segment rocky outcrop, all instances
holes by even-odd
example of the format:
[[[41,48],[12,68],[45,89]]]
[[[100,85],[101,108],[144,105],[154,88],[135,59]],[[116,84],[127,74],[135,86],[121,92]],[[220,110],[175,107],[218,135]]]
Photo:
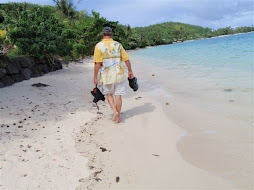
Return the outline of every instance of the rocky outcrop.
[[[62,65],[64,62],[59,60],[55,60],[53,65],[51,65],[44,61],[35,59],[31,57],[23,57],[13,58],[11,59],[4,55],[0,55],[0,88],[2,88],[6,86],[9,86],[17,82],[20,82],[24,80],[28,80],[33,77],[37,77],[42,76],[47,73],[53,71],[57,70],[62,69]]]

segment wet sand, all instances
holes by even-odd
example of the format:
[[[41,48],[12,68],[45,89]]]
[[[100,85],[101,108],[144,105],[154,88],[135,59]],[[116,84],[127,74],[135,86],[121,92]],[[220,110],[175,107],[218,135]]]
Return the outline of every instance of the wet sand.
[[[183,159],[194,166],[205,170],[231,182],[236,188],[243,189],[254,189],[254,171],[252,166],[254,162],[254,150],[253,146],[254,142],[253,120],[254,112],[254,93],[253,89],[244,89],[237,88],[228,89],[219,84],[204,80],[197,80],[193,78],[185,78],[178,76],[173,72],[166,71],[160,68],[150,66],[148,70],[144,70],[144,65],[139,63],[137,70],[143,69],[142,77],[146,72],[146,77],[143,77],[143,82],[152,98],[158,102],[163,109],[169,120],[175,123],[179,127],[185,131],[177,140],[177,150]],[[165,107],[165,101],[169,105]]]

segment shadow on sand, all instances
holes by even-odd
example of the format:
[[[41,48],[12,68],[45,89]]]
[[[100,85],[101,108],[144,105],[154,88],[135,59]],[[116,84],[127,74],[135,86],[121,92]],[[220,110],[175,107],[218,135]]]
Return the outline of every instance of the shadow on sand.
[[[143,103],[145,104],[140,106],[134,107],[132,108],[123,112],[122,112],[121,116],[122,122],[126,122],[124,121],[135,116],[149,112],[153,112],[155,110],[155,106],[150,103]]]

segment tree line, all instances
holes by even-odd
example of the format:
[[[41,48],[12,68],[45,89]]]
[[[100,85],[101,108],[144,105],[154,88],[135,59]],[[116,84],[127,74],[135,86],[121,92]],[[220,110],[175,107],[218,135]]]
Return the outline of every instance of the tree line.
[[[33,56],[40,59],[44,59],[51,63],[56,56],[63,58],[67,61],[72,60],[76,60],[93,54],[93,50],[96,43],[100,41],[102,37],[101,31],[105,26],[109,26],[113,29],[114,35],[114,39],[122,43],[126,50],[131,49],[142,48],[148,46],[153,46],[203,38],[207,38],[224,35],[254,31],[254,27],[239,27],[234,29],[230,27],[222,28],[217,30],[213,30],[209,28],[176,22],[167,22],[144,27],[136,27],[132,28],[128,25],[123,25],[118,22],[110,21],[103,17],[97,12],[94,11],[90,14],[83,10],[78,12],[72,0],[53,0],[56,6],[43,6],[27,3],[16,3],[0,4],[0,42],[2,46],[0,49],[0,53],[6,53],[9,57],[22,56]]]

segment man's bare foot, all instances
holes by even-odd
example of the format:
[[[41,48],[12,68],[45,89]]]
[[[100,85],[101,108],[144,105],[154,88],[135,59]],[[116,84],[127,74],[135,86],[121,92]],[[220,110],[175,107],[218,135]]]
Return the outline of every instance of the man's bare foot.
[[[116,121],[116,123],[120,123],[121,121],[120,115],[119,115]]]
[[[113,119],[112,120],[116,122],[117,122],[117,121],[119,117],[119,113],[118,112],[114,112],[113,117]]]

